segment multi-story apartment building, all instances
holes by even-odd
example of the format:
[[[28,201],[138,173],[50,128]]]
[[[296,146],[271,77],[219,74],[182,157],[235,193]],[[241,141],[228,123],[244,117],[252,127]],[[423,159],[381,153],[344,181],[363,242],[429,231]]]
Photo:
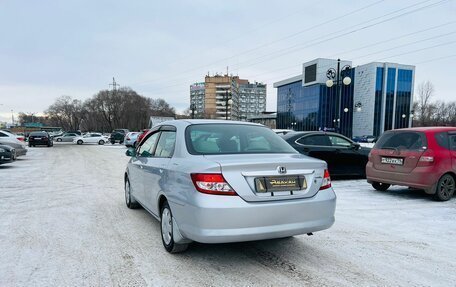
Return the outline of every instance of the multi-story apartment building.
[[[410,65],[374,62],[352,68],[350,61],[340,61],[340,67],[347,67],[341,74],[341,81],[339,85],[327,86],[326,82],[331,74],[337,70],[337,60],[320,58],[303,64],[303,73],[295,77],[283,80],[273,84],[277,91],[277,128],[282,129],[291,128],[297,130],[334,130],[350,137],[354,136],[369,135],[379,136],[386,130],[409,127],[412,121],[413,113],[412,108],[415,67]],[[349,77],[350,81],[342,84],[342,78]]]
[[[266,85],[261,83],[251,83],[247,80],[241,79],[237,76],[221,75],[205,76],[205,83],[196,83],[190,86],[190,107],[196,111],[195,117],[199,118],[244,120],[248,117],[262,113],[266,110]]]

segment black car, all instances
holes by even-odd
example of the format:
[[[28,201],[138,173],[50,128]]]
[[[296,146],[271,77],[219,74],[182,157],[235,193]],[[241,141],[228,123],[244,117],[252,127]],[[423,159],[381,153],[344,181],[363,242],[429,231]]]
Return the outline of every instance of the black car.
[[[15,149],[10,146],[6,145],[0,145],[0,164],[8,163],[12,162],[16,160],[16,153]]]
[[[111,134],[109,140],[112,143],[110,144],[114,144],[117,142],[121,144],[124,142],[124,139],[126,135],[129,131],[128,129],[115,129]]]
[[[28,143],[29,147],[33,147],[37,145],[45,145],[49,147],[52,147],[53,145],[53,140],[51,136],[47,132],[43,131],[39,131],[35,132],[31,132],[29,135],[28,139]]]
[[[368,155],[371,149],[363,147],[346,137],[340,134],[328,132],[313,131],[315,132],[293,132],[282,136],[289,144],[299,152],[306,155],[323,160],[327,162],[329,171],[332,176],[360,176],[365,177],[365,168],[368,161]]]

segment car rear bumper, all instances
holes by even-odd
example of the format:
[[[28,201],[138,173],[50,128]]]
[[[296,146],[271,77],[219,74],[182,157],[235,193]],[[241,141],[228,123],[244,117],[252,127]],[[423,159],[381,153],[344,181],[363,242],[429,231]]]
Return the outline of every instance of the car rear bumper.
[[[26,155],[27,151],[27,150],[26,148],[22,148],[20,149],[16,149],[16,156],[21,156]]]
[[[317,192],[315,196],[311,198],[265,202],[247,202],[237,196],[222,196],[197,194],[197,204],[193,206],[189,205],[184,206],[171,203],[171,208],[181,233],[185,237],[194,241],[205,243],[221,243],[260,240],[285,237],[319,231],[331,227],[335,220],[336,196],[332,188]]]
[[[435,167],[431,166],[427,167],[418,167],[414,168],[412,172],[408,173],[403,173],[379,170],[374,168],[372,163],[368,162],[366,166],[366,178],[369,183],[378,182],[396,185],[412,187],[414,188],[427,190],[432,188],[440,178],[440,174],[436,173]]]

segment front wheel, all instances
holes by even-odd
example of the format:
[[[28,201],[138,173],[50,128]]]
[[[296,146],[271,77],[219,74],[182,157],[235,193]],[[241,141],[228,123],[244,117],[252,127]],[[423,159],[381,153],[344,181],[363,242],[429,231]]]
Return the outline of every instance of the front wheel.
[[[133,209],[139,208],[140,205],[139,204],[131,194],[131,188],[130,183],[128,177],[125,181],[125,198],[126,204],[128,208]]]
[[[62,140],[63,139],[59,138],[55,141],[60,142],[62,142]]]
[[[104,140],[101,140],[97,143],[100,145],[104,145],[105,144]]]
[[[83,143],[83,141],[82,140],[78,140],[77,143],[78,145],[82,145]]]
[[[183,252],[188,248],[188,244],[175,244],[173,236],[173,216],[170,208],[168,203],[164,201],[161,211],[161,229],[162,241],[165,248],[168,252],[173,253]]]
[[[373,182],[372,184],[373,188],[379,191],[386,191],[390,186],[390,184],[387,184],[379,182]]]
[[[439,201],[446,201],[450,199],[451,199],[454,194],[455,190],[455,179],[452,175],[448,174],[444,174],[439,180],[437,184],[436,191],[435,195],[434,193],[434,198]]]

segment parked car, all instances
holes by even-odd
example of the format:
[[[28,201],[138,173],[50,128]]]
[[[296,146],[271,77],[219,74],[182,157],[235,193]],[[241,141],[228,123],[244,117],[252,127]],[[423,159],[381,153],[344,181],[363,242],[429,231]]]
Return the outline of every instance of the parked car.
[[[326,161],[328,165],[329,172],[334,176],[365,176],[365,168],[368,161],[368,155],[370,151],[370,148],[362,147],[348,138],[338,133],[317,131],[309,131],[307,132],[293,132],[282,136],[294,149],[303,154]]]
[[[73,142],[74,138],[78,137],[79,135],[75,133],[65,133],[62,135],[54,138],[55,141],[60,142]]]
[[[139,137],[140,132],[130,132],[126,134],[124,141],[125,146],[128,147],[136,147],[137,141],[138,135]]]
[[[80,145],[88,143],[96,143],[100,145],[104,145],[107,141],[108,143],[108,137],[105,136],[100,133],[87,133],[83,136],[80,136],[76,137],[73,139],[73,143]]]
[[[422,189],[428,194],[433,195],[435,199],[442,201],[449,200],[454,195],[456,183],[456,127],[429,127],[425,128],[416,128],[402,129],[385,132],[379,139],[370,154],[369,162],[366,167],[367,180],[376,190],[385,191],[392,185],[400,185],[418,189]]]
[[[16,154],[17,156],[21,156],[26,155],[27,151],[25,143],[17,139],[16,135],[13,134],[9,132],[2,130],[0,130],[0,144],[7,145],[12,147],[16,150]]]
[[[231,121],[201,120],[178,120],[160,123],[152,129],[136,149],[130,147],[125,154],[132,156],[125,171],[125,198],[127,207],[135,208],[141,205],[155,217],[161,221],[161,233],[163,245],[168,252],[177,252],[185,250],[190,242],[215,243],[247,241],[286,237],[302,234],[308,234],[329,228],[334,222],[336,198],[325,162],[301,155],[270,129],[257,124]]]
[[[141,133],[139,134],[137,139],[137,143],[140,143],[145,136],[146,136],[150,129],[143,129]]]
[[[14,148],[10,146],[6,145],[0,145],[0,164],[10,163],[16,160],[16,152]]]
[[[28,143],[29,147],[34,147],[38,145],[44,145],[48,147],[52,147],[53,145],[53,140],[51,135],[50,137],[50,134],[44,131],[37,131],[35,132],[31,132],[29,135],[28,139]]]
[[[124,142],[125,136],[129,131],[128,129],[116,129],[114,130],[113,130],[109,138],[109,142],[110,140],[111,144],[115,144],[117,142],[121,144]]]

